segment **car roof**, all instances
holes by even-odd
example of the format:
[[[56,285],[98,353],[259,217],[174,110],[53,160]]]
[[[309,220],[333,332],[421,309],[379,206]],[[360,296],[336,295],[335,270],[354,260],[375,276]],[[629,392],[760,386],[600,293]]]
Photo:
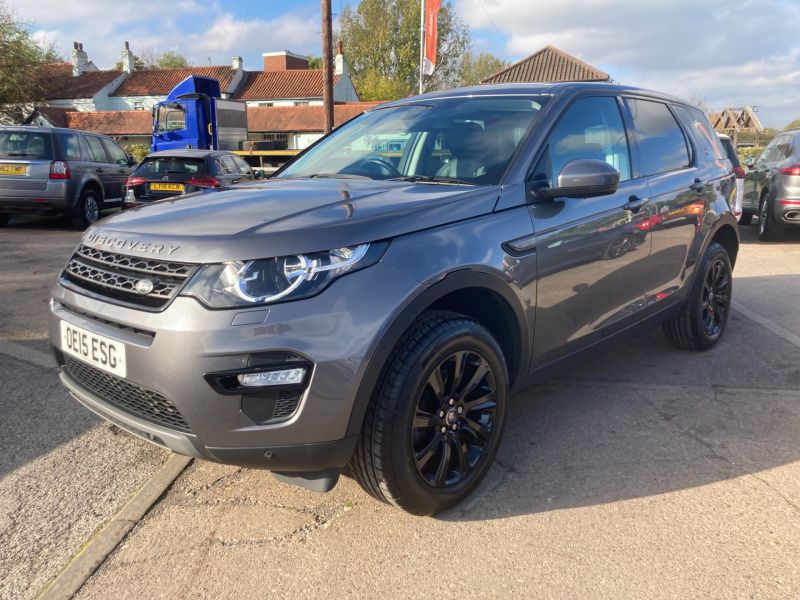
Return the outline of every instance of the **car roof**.
[[[93,135],[107,138],[111,137],[101,133],[76,129],[68,128],[24,125],[0,125],[0,131],[11,130],[21,131],[19,130],[47,133],[56,133],[60,132],[65,133],[77,133]]]
[[[559,82],[557,83],[511,83],[487,85],[486,84],[434,92],[406,98],[381,105],[375,108],[383,108],[423,102],[427,100],[438,100],[454,98],[485,96],[543,95],[559,96],[564,95],[573,95],[588,90],[618,94],[626,94],[649,97],[693,107],[690,103],[677,97],[647,89],[607,82]]]
[[[173,150],[164,150],[155,152],[148,154],[146,158],[155,157],[174,157],[197,158],[203,158],[229,155],[233,155],[233,153],[228,151],[206,150],[200,149],[175,149]]]

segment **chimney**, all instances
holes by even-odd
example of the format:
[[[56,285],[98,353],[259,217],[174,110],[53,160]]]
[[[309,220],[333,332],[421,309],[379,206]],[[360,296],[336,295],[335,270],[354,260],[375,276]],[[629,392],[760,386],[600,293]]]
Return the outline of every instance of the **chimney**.
[[[232,69],[237,71],[243,69],[243,60],[241,56],[234,56],[232,60]]]
[[[129,42],[125,40],[124,47],[122,53],[122,70],[126,73],[132,73],[135,69],[135,58],[132,52],[130,51]]]
[[[284,51],[265,53],[262,54],[263,60],[263,70],[273,72],[277,71],[298,70],[304,70],[309,68],[308,58],[304,56],[285,50]]]
[[[95,70],[90,68],[90,63],[87,53],[83,49],[83,44],[78,42],[73,42],[73,49],[71,53],[71,60],[73,68],[73,77],[77,77],[89,70]]]
[[[337,45],[337,49],[334,61],[334,75],[348,75],[349,71],[348,66],[345,60],[343,50],[343,42],[340,40]]]

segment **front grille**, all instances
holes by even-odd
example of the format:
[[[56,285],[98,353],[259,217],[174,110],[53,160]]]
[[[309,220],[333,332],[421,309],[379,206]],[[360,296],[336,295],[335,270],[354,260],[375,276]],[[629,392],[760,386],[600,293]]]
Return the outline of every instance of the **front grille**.
[[[280,394],[275,406],[273,416],[273,420],[282,420],[291,416],[296,410],[301,398],[301,391],[285,391]]]
[[[140,386],[103,371],[71,357],[65,356],[65,369],[70,378],[87,390],[106,402],[135,416],[169,428],[191,433],[191,429],[177,409],[168,398],[159,393]]]
[[[62,279],[77,287],[104,297],[113,302],[153,309],[163,308],[176,296],[187,280],[196,270],[196,265],[153,259],[147,259],[99,250],[81,245],[72,256],[62,273]],[[152,290],[145,294],[137,292],[137,283],[147,279],[152,285]]]

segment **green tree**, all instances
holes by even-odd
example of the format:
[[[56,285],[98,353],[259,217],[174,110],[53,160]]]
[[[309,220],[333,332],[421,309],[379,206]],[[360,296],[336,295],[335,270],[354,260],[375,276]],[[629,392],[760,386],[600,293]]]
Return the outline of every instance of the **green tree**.
[[[478,84],[485,79],[509,66],[508,62],[490,53],[484,52],[474,55],[471,51],[464,54],[459,69],[459,85],[466,86]]]
[[[791,129],[795,129],[800,128],[800,119],[796,119],[792,121],[785,127],[785,130]]]
[[[362,0],[357,7],[345,6],[339,17],[339,38],[343,43],[356,88],[363,100],[388,100],[416,93],[418,89],[419,66],[420,0]],[[470,48],[470,33],[466,25],[459,19],[451,3],[444,3],[438,15],[438,43],[436,68],[432,75],[425,77],[424,86],[425,91],[444,89],[458,85],[460,81],[461,58]]]
[[[151,48],[144,48],[139,55],[134,55],[134,66],[135,70],[169,69],[178,68],[185,68],[190,66],[188,59],[180,52],[171,50],[163,51]],[[118,70],[122,70],[122,61],[116,63],[114,68]]]
[[[18,20],[16,13],[0,0],[0,122],[20,123],[30,111],[30,105],[44,99],[43,76],[31,77],[32,70],[44,64],[58,61],[59,57],[51,45],[45,45],[33,38],[31,25]]]
[[[310,55],[309,54],[308,59],[309,69],[316,70],[322,70],[322,59],[320,56]]]

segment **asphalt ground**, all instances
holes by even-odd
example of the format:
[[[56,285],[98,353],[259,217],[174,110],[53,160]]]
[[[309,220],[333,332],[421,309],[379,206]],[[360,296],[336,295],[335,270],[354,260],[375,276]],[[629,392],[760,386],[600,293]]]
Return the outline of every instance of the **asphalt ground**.
[[[498,459],[478,493],[457,508],[435,518],[415,518],[370,499],[351,479],[343,478],[331,493],[322,495],[278,483],[268,473],[194,461],[77,594],[79,598],[455,597],[600,598],[800,598],[800,252],[800,234],[774,244],[757,243],[751,227],[742,229],[742,246],[735,272],[735,307],[725,341],[708,354],[674,351],[659,331],[613,345],[514,397]],[[59,388],[54,370],[36,363],[44,356],[47,289],[78,238],[64,220],[19,219],[0,232],[0,454],[0,597],[32,598],[81,546],[164,461],[166,453],[99,423]]]

